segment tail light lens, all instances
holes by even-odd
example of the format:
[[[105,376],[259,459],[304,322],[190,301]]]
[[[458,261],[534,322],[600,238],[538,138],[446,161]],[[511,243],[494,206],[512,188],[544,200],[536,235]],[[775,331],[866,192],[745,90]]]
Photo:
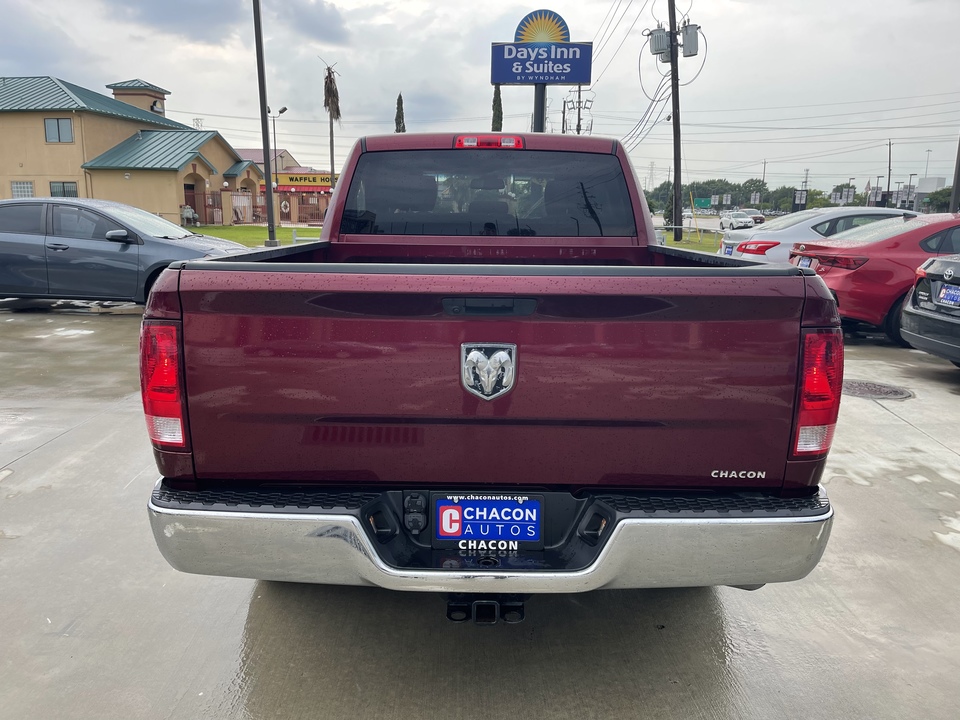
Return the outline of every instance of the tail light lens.
[[[521,149],[524,147],[522,136],[494,135],[476,135],[474,136],[458,136],[455,141],[455,147],[471,149],[486,148]]]
[[[923,263],[922,265],[917,268],[915,282],[927,277],[927,268],[937,260],[935,258],[931,258]]]
[[[867,262],[869,258],[863,257],[837,256],[818,256],[817,259],[821,266],[834,267],[847,270],[854,270],[860,267]]]
[[[839,410],[842,387],[843,365],[843,342],[841,329],[807,331],[803,336],[803,346],[800,369],[800,391],[797,409],[796,432],[792,456],[799,459],[825,455],[830,451]]]
[[[769,250],[779,245],[780,243],[776,241],[746,241],[737,246],[737,251],[746,254],[764,255]]]
[[[149,437],[157,447],[172,449],[187,449],[184,427],[181,357],[179,341],[179,325],[166,323],[144,323],[141,333],[140,360],[140,370],[142,397]]]

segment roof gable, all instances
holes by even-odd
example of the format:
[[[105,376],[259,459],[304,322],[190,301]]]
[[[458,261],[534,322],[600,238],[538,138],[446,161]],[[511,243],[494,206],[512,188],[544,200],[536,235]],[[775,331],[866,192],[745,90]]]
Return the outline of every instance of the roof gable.
[[[219,137],[229,150],[230,146],[214,131],[191,130],[154,130],[140,131],[121,143],[83,165],[85,169],[161,170],[180,171],[189,163],[198,158],[216,174],[218,170],[200,154],[202,147],[211,140]]]
[[[186,125],[70,83],[48,76],[35,77],[0,77],[0,112],[31,111],[84,111],[164,127],[179,129],[189,129]]]
[[[148,90],[166,95],[170,95],[170,92],[160,87],[144,81],[140,79],[132,79],[134,80],[123,81],[107,85],[105,86],[109,89],[130,90],[138,90],[136,89]]]

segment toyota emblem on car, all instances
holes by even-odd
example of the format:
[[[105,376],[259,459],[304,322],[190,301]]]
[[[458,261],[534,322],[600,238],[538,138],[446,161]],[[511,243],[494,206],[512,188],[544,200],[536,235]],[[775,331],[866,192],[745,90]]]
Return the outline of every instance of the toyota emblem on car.
[[[461,347],[461,380],[464,387],[471,393],[485,400],[492,400],[512,390],[516,376],[517,356],[516,344],[475,343],[463,343]]]

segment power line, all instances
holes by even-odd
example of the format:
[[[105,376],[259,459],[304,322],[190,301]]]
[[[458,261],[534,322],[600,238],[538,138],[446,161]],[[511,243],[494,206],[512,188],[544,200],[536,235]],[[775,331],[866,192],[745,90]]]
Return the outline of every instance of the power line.
[[[630,27],[618,46],[610,60],[600,73],[596,80],[591,83],[591,90],[595,87],[613,62],[619,52],[622,48],[626,40],[630,35],[643,13],[650,0],[645,0],[644,3]]]

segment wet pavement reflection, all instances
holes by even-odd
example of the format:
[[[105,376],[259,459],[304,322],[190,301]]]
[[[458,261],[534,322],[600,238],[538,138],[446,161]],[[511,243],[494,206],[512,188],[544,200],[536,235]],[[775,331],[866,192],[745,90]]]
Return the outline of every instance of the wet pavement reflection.
[[[729,717],[730,678],[723,615],[715,590],[610,591],[581,595],[537,596],[527,603],[527,619],[523,624],[486,627],[448,622],[442,597],[362,588],[341,588],[260,582],[253,593],[246,622],[240,668],[245,710],[253,717],[268,717],[279,705],[292,709],[323,708],[324,717],[402,717],[419,706],[426,716],[455,718],[528,716],[557,718],[622,717],[631,707],[649,717],[690,717],[691,707],[709,708],[714,715]]]

